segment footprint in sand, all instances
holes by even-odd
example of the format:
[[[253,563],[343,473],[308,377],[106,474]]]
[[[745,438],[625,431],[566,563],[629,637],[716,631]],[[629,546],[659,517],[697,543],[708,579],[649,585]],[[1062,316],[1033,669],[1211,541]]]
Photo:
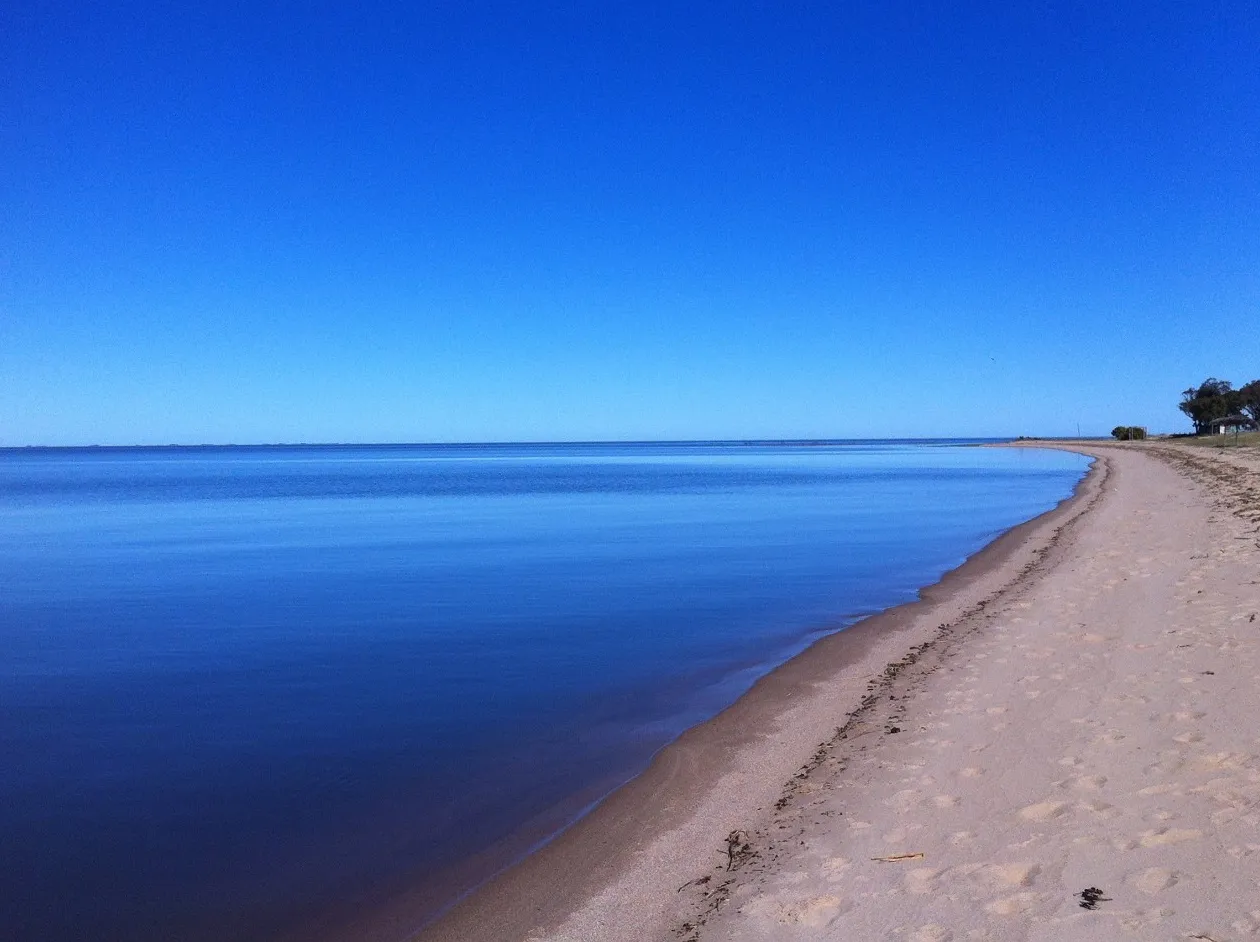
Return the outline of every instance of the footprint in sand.
[[[986,911],[995,915],[1012,916],[1026,912],[1038,903],[1042,898],[1040,894],[1032,893],[1020,893],[991,902],[984,907]]]
[[[903,880],[907,892],[914,894],[927,894],[937,892],[939,880],[943,870],[930,868],[916,868],[906,873]]]
[[[1066,802],[1047,801],[1025,807],[1018,812],[1019,817],[1031,821],[1046,821],[1059,817],[1067,810],[1068,806]]]
[[[1120,920],[1121,927],[1130,932],[1139,932],[1152,929],[1166,921],[1174,915],[1174,911],[1166,908],[1153,910],[1137,911],[1132,912],[1129,917]]]
[[[1086,801],[1079,804],[1078,807],[1083,810],[1103,818],[1111,818],[1116,817],[1119,813],[1112,805],[1102,801]]]
[[[910,807],[919,800],[920,793],[914,789],[904,789],[892,795],[884,801],[885,805],[897,807],[902,812],[908,811]]]
[[[1229,770],[1239,770],[1244,768],[1256,757],[1246,754],[1225,752],[1221,752],[1201,757],[1195,760],[1192,767],[1198,771]]]
[[[1201,830],[1191,829],[1165,828],[1153,831],[1147,831],[1139,836],[1139,844],[1144,847],[1150,847],[1167,845],[1200,839],[1204,835]]]
[[[743,907],[743,913],[751,917],[772,920],[783,925],[798,925],[815,929],[828,927],[844,911],[850,908],[838,896],[828,895],[787,902],[765,896],[755,899]]]
[[[851,861],[843,857],[834,857],[826,860],[822,863],[821,868],[824,874],[828,876],[834,876],[838,875],[851,866]]]
[[[1054,787],[1066,790],[1071,789],[1086,791],[1098,791],[1107,781],[1106,776],[1074,776],[1051,783]]]
[[[820,928],[831,924],[844,908],[839,897],[832,895],[828,895],[804,901],[790,913],[790,922],[812,928]]]
[[[1206,713],[1202,711],[1179,711],[1168,715],[1173,721],[1180,722],[1186,722],[1198,720],[1205,717]]]
[[[1094,738],[1090,743],[1094,745],[1113,745],[1124,740],[1126,736],[1118,730],[1108,730],[1108,731]]]
[[[1149,868],[1130,875],[1126,882],[1138,890],[1149,895],[1154,895],[1172,887],[1179,881],[1179,876],[1175,871],[1165,868]]]
[[[1013,863],[985,865],[973,868],[966,874],[970,879],[991,892],[1015,889],[1023,889],[1031,887],[1040,873],[1040,865],[1024,862]]]
[[[1254,912],[1231,923],[1231,928],[1240,934],[1253,935],[1260,931],[1260,913]]]

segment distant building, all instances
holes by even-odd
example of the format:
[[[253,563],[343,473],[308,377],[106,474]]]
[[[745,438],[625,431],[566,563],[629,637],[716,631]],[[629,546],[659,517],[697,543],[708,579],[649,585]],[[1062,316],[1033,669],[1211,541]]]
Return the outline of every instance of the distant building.
[[[1256,423],[1245,415],[1236,414],[1209,421],[1209,428],[1215,430],[1217,434],[1226,434],[1230,432],[1235,432],[1251,430],[1256,428]]]

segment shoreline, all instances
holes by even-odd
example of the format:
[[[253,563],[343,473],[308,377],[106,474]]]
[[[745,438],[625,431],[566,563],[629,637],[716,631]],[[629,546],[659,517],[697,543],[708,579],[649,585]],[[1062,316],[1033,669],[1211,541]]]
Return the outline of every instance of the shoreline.
[[[697,868],[726,860],[727,839],[736,823],[763,812],[780,799],[783,783],[823,742],[841,733],[833,718],[857,715],[870,698],[868,691],[891,667],[948,638],[950,627],[1030,576],[1065,528],[1087,511],[1102,492],[1110,468],[1107,459],[1084,444],[1068,449],[1095,459],[1070,496],[1042,514],[1005,531],[936,582],[920,589],[918,599],[876,613],[825,637],[763,676],[733,704],[664,747],[642,773],[595,802],[591,811],[458,899],[417,933],[400,932],[408,903],[394,904],[366,937],[438,942],[556,938],[646,938],[663,935],[687,897],[679,891]],[[633,903],[651,897],[667,901],[662,912],[648,912]]]
[[[745,847],[733,870],[714,890],[684,887],[680,918],[654,937],[694,942],[831,942],[873,938],[923,942],[1143,939],[1235,939],[1260,934],[1254,867],[1260,848],[1260,693],[1260,449],[1215,456],[1165,444],[1095,446],[1109,458],[1108,482],[1095,506],[1066,529],[1034,576],[963,620],[952,641],[904,662],[870,695],[869,706],[792,777],[776,810],[749,821]],[[561,933],[546,938],[629,939],[616,933]]]

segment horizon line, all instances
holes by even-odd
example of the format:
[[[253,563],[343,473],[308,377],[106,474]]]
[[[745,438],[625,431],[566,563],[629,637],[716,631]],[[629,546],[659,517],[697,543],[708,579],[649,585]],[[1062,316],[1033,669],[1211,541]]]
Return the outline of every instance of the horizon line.
[[[240,443],[224,442],[185,443],[77,444],[54,445],[48,444],[0,445],[0,452],[24,451],[81,450],[101,451],[114,450],[181,450],[295,448],[340,448],[477,447],[615,445],[819,445],[879,442],[907,442],[981,441],[988,442],[1023,440],[1063,441],[1101,438],[1105,436],[944,435],[940,436],[908,436],[805,438],[632,439],[516,440],[454,441],[267,442]]]

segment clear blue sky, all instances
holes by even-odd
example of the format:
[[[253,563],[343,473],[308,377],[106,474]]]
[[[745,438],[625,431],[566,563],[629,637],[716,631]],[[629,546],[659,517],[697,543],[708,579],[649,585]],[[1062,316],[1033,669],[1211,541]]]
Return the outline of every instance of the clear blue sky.
[[[1178,391],[1213,374],[1241,384],[1260,375],[1260,4],[1252,3],[481,3],[110,3],[9,1],[0,14],[0,444],[907,436],[1104,433],[1120,422],[1181,431]]]

